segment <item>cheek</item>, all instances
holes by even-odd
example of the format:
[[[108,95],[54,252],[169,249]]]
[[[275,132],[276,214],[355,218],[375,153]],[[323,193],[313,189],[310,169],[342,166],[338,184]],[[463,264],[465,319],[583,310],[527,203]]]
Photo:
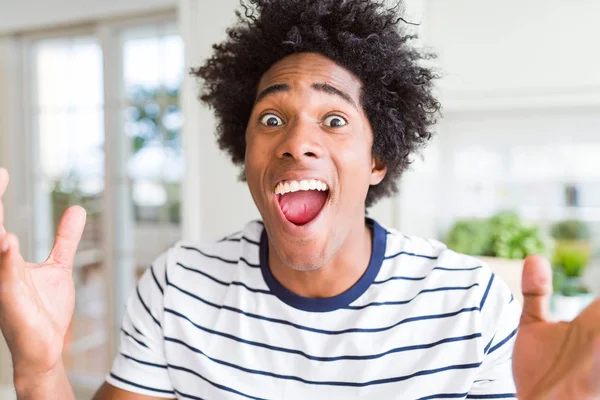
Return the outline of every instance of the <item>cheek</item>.
[[[337,166],[341,181],[345,183],[344,185],[352,191],[366,194],[370,183],[370,177],[372,166],[372,156],[370,144],[365,140],[353,140],[338,147],[337,151],[333,152],[333,157]]]
[[[269,160],[268,153],[268,144],[257,135],[247,134],[246,137],[245,166],[246,176],[248,183],[251,187],[259,184],[260,177],[264,172]]]

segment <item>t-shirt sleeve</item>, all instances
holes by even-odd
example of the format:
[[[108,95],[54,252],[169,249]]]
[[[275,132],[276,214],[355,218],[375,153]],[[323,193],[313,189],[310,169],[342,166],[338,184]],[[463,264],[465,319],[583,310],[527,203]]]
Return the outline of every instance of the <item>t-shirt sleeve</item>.
[[[490,274],[480,303],[482,323],[483,341],[486,345],[482,350],[483,361],[466,399],[517,399],[512,370],[512,355],[514,344],[518,330],[519,322],[522,309],[518,301],[513,297],[505,283],[497,276]]]
[[[128,300],[121,327],[119,350],[111,370],[106,379],[109,384],[127,391],[155,397],[176,398],[175,392],[170,381],[164,351],[164,339],[162,327],[163,321],[163,301],[166,279],[166,271],[168,259],[168,252],[158,258],[145,272]]]

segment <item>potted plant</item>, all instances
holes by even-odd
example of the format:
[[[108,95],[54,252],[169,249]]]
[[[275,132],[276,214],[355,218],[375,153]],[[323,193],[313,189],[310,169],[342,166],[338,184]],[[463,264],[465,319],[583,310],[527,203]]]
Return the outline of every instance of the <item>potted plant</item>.
[[[554,292],[551,305],[553,316],[557,320],[571,320],[583,310],[595,298],[581,280],[588,266],[591,256],[591,246],[589,242],[590,235],[588,227],[583,221],[573,220],[566,220],[555,223],[551,229],[551,233],[556,242],[556,247],[552,259]]]
[[[525,224],[515,212],[503,211],[487,219],[474,219],[457,221],[450,231],[446,241],[449,248],[458,252],[475,256],[487,264],[495,274],[501,277],[508,285],[515,297],[522,303],[521,284],[521,277],[524,257],[534,254],[548,254],[548,243],[537,226]]]

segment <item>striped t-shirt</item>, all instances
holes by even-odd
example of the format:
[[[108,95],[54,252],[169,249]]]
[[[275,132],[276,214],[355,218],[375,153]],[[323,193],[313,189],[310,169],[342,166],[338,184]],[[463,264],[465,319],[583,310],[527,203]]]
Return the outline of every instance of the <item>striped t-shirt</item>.
[[[106,380],[116,387],[150,396],[186,399],[363,399],[514,398],[511,357],[521,309],[503,282],[475,258],[455,253],[439,242],[407,236],[368,220],[373,228],[373,244],[370,262],[363,276],[346,292],[332,298],[304,298],[289,291],[274,278],[268,266],[268,238],[262,222],[250,222],[243,231],[212,244],[181,242],[158,259],[143,276],[128,303],[122,327],[120,351]]]

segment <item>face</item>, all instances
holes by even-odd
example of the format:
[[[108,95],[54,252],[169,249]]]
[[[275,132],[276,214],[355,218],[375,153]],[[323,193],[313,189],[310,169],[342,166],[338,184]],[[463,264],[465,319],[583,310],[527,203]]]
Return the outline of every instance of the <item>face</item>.
[[[352,233],[364,233],[365,201],[369,186],[379,184],[385,175],[385,168],[372,154],[373,132],[360,103],[361,81],[354,75],[322,55],[307,53],[290,55],[279,61],[266,72],[259,83],[256,100],[246,131],[245,173],[251,194],[263,219],[273,247],[284,264],[297,270],[314,270],[328,263]]]

